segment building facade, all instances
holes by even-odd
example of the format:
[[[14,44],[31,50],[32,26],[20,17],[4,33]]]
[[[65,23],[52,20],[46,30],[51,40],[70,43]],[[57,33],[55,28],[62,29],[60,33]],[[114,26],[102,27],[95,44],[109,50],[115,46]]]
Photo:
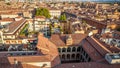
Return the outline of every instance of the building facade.
[[[81,43],[82,41],[86,36],[87,35],[81,34],[73,34],[69,35],[65,34],[67,35],[59,35],[61,36],[57,35],[53,35],[50,39],[52,43],[53,41],[54,45],[55,43],[58,48],[60,58],[62,63],[78,62],[87,62],[91,61],[91,59],[87,53],[86,53],[82,47]],[[58,41],[59,43],[60,44],[57,43]]]

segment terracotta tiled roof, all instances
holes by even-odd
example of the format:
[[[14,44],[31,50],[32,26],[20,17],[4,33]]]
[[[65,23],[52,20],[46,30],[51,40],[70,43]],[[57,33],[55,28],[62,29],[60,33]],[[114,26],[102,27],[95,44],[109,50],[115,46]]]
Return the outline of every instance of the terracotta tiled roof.
[[[30,55],[32,56],[18,56],[4,57],[0,57],[0,61],[2,61],[0,63],[9,63],[13,64],[15,59],[20,62],[50,62],[49,57],[44,55],[32,55],[34,56]],[[33,60],[33,58],[34,58],[34,59]]]
[[[101,38],[107,39],[105,38],[112,38],[112,34],[110,33],[105,33],[101,35]]]
[[[50,41],[54,43],[55,45],[60,46],[65,46],[66,44],[65,45],[65,40],[64,36],[62,37],[61,37],[58,35],[52,35],[50,39]]]
[[[37,18],[41,18],[45,19],[45,16],[35,16],[36,20]]]
[[[37,55],[31,55],[27,56],[29,55],[25,56],[8,56],[5,54],[1,54],[0,59],[0,64],[8,64],[1,67],[5,68],[9,68],[10,65],[10,68],[14,68],[12,66],[13,63],[14,65],[15,61],[16,60],[20,62],[22,67],[19,68],[39,68],[36,66],[27,65],[25,64],[24,66],[24,63],[31,62],[50,62],[52,67],[56,66],[56,65],[60,64],[60,61],[57,48],[55,45],[46,38],[41,35],[38,35],[38,42],[37,46],[38,50]]]
[[[110,45],[108,45],[93,37],[88,37],[83,40],[85,43],[82,44],[82,46],[84,49],[89,55],[92,59],[92,60],[97,61],[104,61],[104,58],[107,53],[115,53],[113,52],[118,53],[120,52],[120,49],[116,47],[110,47]]]
[[[102,63],[94,62],[85,62],[81,63],[68,63],[59,65],[54,68],[120,68],[120,64],[111,65]]]
[[[15,67],[20,68],[39,68],[41,67],[31,65],[29,64],[21,64],[19,63],[18,65],[12,64],[13,65],[9,64],[0,64],[0,68],[17,68]]]
[[[106,53],[111,53],[111,51],[104,46],[98,41],[94,38],[92,36],[91,38],[89,37],[87,38],[86,38],[97,51],[103,56],[105,56]]]
[[[14,21],[14,19],[12,18],[2,18],[4,19],[0,20],[1,22],[10,21]]]
[[[91,58],[93,61],[98,61],[104,58],[98,53],[98,51],[90,44],[91,43],[87,41],[89,40],[83,40],[85,43],[82,44],[82,46],[87,53]]]
[[[88,21],[86,23],[99,29],[105,28],[107,24],[104,23],[99,21],[87,18],[81,18],[86,21]]]
[[[40,49],[43,54],[47,54],[52,56],[51,57],[57,56],[58,55],[58,51],[56,45],[55,46],[52,42],[48,41],[50,40],[46,38],[41,35],[38,36],[38,41],[37,48]]]
[[[48,39],[44,37],[42,36],[44,35],[39,34],[38,37],[38,42],[37,47],[43,54],[47,54],[49,59],[53,62],[51,62],[52,64],[51,63],[52,67],[55,66],[60,63],[60,60],[58,51],[56,45],[55,45]]]
[[[21,23],[22,25],[24,23],[25,25],[25,19],[23,19],[19,21],[16,21],[12,23],[9,25],[8,24],[9,31],[6,33],[11,33],[12,32],[16,29],[21,25],[22,27]]]
[[[115,32],[102,34],[101,38],[104,39],[110,39],[108,38],[116,39],[120,39],[120,32],[116,31]],[[113,36],[114,35],[111,34],[118,34]]]
[[[105,47],[111,51],[113,54],[115,52],[116,53],[120,52],[120,48],[114,47],[116,46],[109,45],[103,42],[96,38],[95,39],[99,42]]]
[[[66,36],[72,35],[71,36],[73,40],[73,44],[71,45],[81,45],[79,43],[88,35],[84,34],[66,34],[60,35],[54,34],[56,35],[52,35],[50,39],[50,41],[54,43],[55,45],[60,46],[65,46],[66,44]]]
[[[15,17],[18,18],[22,18],[22,16],[17,16],[19,17]]]

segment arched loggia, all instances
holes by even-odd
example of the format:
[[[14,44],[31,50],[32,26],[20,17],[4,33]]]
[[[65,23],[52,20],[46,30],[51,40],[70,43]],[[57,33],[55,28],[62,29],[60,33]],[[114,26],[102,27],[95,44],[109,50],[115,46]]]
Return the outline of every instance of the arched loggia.
[[[65,60],[65,54],[63,54],[62,57],[63,60]]]
[[[62,48],[62,52],[66,52],[66,48]]]
[[[76,50],[76,48],[74,46],[72,49],[72,52],[75,52]]]
[[[71,48],[69,46],[67,49],[67,52],[71,52]]]

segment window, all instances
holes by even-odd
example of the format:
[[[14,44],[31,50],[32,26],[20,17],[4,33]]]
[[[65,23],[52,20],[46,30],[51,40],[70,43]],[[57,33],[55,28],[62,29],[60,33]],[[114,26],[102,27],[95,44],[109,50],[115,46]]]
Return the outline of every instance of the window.
[[[80,52],[80,49],[82,48],[78,47],[77,50],[77,52]]]
[[[72,52],[75,52],[76,50],[76,48],[74,46],[72,49]]]
[[[80,54],[77,54],[76,57],[76,59],[79,59],[80,58]]]
[[[89,56],[88,61],[89,63],[91,60]]]
[[[61,48],[58,48],[58,51],[61,52]]]
[[[72,54],[72,59],[75,59],[75,54]]]
[[[67,49],[67,52],[71,52],[71,48],[69,46]]]
[[[88,55],[86,52],[86,57],[87,59]]]
[[[66,52],[66,48],[64,48],[63,47],[62,52]]]
[[[70,54],[67,54],[67,59],[70,59]]]
[[[62,57],[62,59],[65,59],[65,54],[63,54]]]

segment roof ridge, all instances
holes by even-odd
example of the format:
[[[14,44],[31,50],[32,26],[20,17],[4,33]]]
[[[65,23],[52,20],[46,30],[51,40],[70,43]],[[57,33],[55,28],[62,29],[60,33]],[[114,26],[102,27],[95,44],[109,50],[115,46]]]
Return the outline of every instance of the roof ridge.
[[[99,42],[92,36],[91,38],[98,44],[99,44],[100,48],[101,47],[108,52],[111,53],[111,51],[105,47]]]

